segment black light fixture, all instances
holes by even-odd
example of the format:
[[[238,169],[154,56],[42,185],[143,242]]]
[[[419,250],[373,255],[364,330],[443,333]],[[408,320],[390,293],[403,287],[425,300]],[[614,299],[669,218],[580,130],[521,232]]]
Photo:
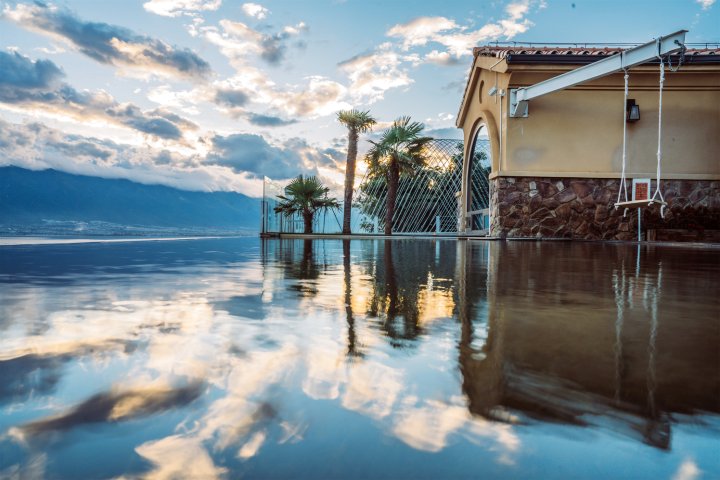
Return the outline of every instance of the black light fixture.
[[[640,118],[640,110],[639,105],[636,104],[635,99],[628,99],[626,106],[626,122],[630,123],[638,121]]]

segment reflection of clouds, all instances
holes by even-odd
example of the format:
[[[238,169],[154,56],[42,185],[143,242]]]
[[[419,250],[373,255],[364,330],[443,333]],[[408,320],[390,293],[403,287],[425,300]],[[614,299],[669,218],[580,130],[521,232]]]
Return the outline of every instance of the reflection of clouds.
[[[396,370],[377,362],[366,362],[353,366],[349,372],[345,393],[342,399],[342,404],[345,408],[365,414],[373,418],[380,419],[389,415],[396,400],[403,387],[401,374]]]
[[[263,431],[259,431],[252,435],[249,439],[240,449],[238,455],[239,458],[246,459],[250,458],[256,455],[265,441],[267,434]]]
[[[674,480],[693,480],[699,477],[702,472],[692,458],[685,458],[681,465],[679,466],[678,470],[672,478]]]
[[[327,339],[325,342],[317,341],[309,349],[306,361],[307,374],[303,382],[303,390],[305,394],[314,399],[336,399],[339,395],[339,388],[341,383],[345,382],[345,371],[341,368],[344,364],[345,358],[345,353],[338,344]]]
[[[136,452],[153,464],[155,468],[150,472],[144,474],[143,478],[158,480],[181,478],[191,478],[214,479],[223,477],[227,470],[216,466],[205,448],[197,438],[178,435],[173,435],[159,440],[147,442],[137,447]]]
[[[24,311],[42,320],[43,328],[32,333],[22,329],[23,321],[11,311],[11,335],[0,338],[0,359],[29,355],[63,355],[98,372],[109,371],[115,388],[93,396],[95,384],[83,401],[55,416],[25,425],[25,437],[44,432],[59,432],[87,422],[109,423],[156,414],[202,399],[202,408],[189,412],[167,436],[135,446],[135,451],[154,466],[147,478],[199,477],[214,478],[228,474],[214,458],[229,455],[237,459],[249,459],[270,451],[270,445],[301,442],[313,428],[295,403],[322,399],[376,421],[382,431],[412,448],[426,452],[442,452],[456,435],[491,437],[500,451],[497,456],[512,454],[519,446],[511,428],[486,422],[480,429],[458,393],[456,379],[446,378],[451,365],[458,339],[446,334],[420,344],[407,358],[400,358],[368,316],[368,301],[374,294],[375,277],[363,273],[361,266],[355,265],[351,275],[355,334],[368,354],[351,361],[347,360],[347,328],[342,270],[325,265],[313,282],[318,293],[313,297],[299,297],[287,291],[291,281],[280,267],[250,260],[225,269],[215,266],[173,267],[173,273],[152,273],[114,283],[106,278],[95,285],[72,284],[71,288],[33,287],[14,296],[24,301]],[[442,328],[441,319],[453,317],[452,289],[431,278],[416,291],[421,320]],[[65,404],[69,398],[60,396],[54,404]]]
[[[31,422],[15,429],[11,429],[10,434],[19,440],[24,441],[56,432],[67,430],[86,424],[113,421],[123,421],[160,412],[190,403],[200,396],[203,385],[198,382],[186,386],[174,388],[170,387],[160,388],[161,387],[126,390],[115,389],[111,391],[95,395],[68,411],[55,416]]]
[[[214,447],[218,450],[223,450],[237,443],[252,430],[256,424],[276,416],[276,412],[262,398],[265,390],[272,385],[281,382],[293,369],[297,360],[297,351],[293,346],[287,345],[278,350],[254,352],[246,359],[235,361],[224,379],[225,395],[212,403],[200,421],[201,425],[199,435],[203,439],[215,439]]]
[[[445,448],[448,436],[459,429],[468,419],[467,407],[458,403],[454,405],[432,400],[421,402],[416,397],[408,396],[402,402],[399,410],[395,416],[395,424],[393,428],[393,433],[404,442],[415,449],[432,452],[437,452]]]

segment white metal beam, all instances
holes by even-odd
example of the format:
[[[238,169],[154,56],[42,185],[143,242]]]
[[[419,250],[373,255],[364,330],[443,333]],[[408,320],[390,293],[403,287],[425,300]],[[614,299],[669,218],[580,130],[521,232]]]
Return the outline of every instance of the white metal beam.
[[[654,59],[661,55],[665,55],[681,49],[685,38],[686,30],[681,30],[674,33],[660,37],[652,41],[570,71],[531,86],[510,90],[510,117],[528,117],[528,101],[541,96],[571,87],[578,84],[593,80]]]

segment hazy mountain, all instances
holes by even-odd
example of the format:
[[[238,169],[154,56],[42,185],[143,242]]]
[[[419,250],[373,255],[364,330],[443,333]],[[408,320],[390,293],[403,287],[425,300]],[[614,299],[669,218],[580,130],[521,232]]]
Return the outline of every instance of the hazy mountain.
[[[16,167],[0,167],[0,227],[4,233],[40,233],[47,229],[54,233],[67,233],[74,232],[119,234],[133,232],[213,230],[226,231],[258,230],[260,221],[260,200],[230,192],[191,192],[158,185],[146,185],[120,179],[108,179],[70,174],[54,170],[33,171]]]

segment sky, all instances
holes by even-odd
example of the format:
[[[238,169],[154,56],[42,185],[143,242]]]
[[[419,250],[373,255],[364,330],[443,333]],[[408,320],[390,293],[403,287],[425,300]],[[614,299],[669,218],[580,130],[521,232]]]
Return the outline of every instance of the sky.
[[[335,120],[339,109],[369,110],[378,121],[375,135],[403,114],[425,123],[425,133],[436,138],[462,138],[454,123],[472,59],[472,48],[493,42],[586,43],[644,43],[660,35],[687,28],[686,43],[720,42],[720,5],[714,0],[525,0],[493,1],[257,0],[253,2],[222,0],[86,0],[51,2],[0,2],[0,166],[13,165],[36,170],[50,168],[72,173],[166,185],[187,190],[234,191],[259,197],[265,175],[280,182],[300,174],[317,175],[336,191],[342,185],[348,131]],[[360,140],[360,155],[368,148],[368,135]]]

